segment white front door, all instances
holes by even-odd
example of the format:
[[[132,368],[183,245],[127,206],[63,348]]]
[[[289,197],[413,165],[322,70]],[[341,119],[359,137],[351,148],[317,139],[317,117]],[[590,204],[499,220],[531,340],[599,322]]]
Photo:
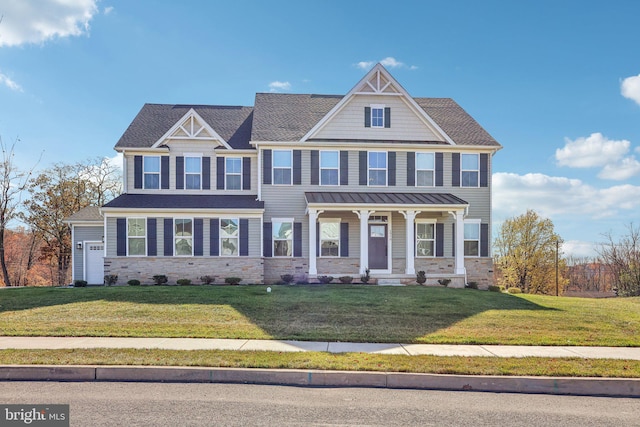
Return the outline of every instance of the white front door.
[[[85,262],[85,279],[88,284],[104,284],[104,263],[103,259],[104,253],[104,243],[100,242],[84,242],[85,254],[84,258]]]

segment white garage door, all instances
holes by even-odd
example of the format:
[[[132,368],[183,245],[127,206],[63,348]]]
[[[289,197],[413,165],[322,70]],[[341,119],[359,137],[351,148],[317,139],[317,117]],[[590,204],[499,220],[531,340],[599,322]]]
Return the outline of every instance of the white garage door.
[[[104,264],[103,260],[104,250],[104,243],[100,242],[85,242],[85,280],[90,284],[104,284]]]

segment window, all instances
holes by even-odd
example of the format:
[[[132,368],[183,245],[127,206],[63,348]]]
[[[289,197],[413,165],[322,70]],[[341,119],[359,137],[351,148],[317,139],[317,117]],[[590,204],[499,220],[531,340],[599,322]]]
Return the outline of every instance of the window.
[[[339,185],[339,151],[320,151],[320,185]]]
[[[338,257],[340,254],[339,250],[340,234],[340,222],[339,221],[320,222],[320,256],[325,257]]]
[[[273,150],[273,183],[277,185],[291,185],[292,181],[292,152],[289,150]]]
[[[479,256],[480,236],[480,222],[475,222],[471,223],[469,222],[465,222],[464,227],[464,256]]]
[[[461,154],[461,187],[478,187],[479,177],[479,154]]]
[[[416,153],[416,182],[417,186],[433,187],[434,185],[435,164],[434,155],[433,153]]]
[[[145,189],[160,189],[160,156],[144,156],[143,161],[143,180]]]
[[[435,256],[435,223],[416,223],[416,257],[431,257]]]
[[[242,190],[242,158],[233,158],[227,157],[226,160],[225,171],[226,179],[225,177],[226,187],[227,190]]]
[[[202,165],[201,157],[185,157],[185,189],[201,189],[201,163]]]
[[[142,256],[146,255],[146,218],[127,218],[127,254],[130,256]]]
[[[193,219],[174,219],[174,237],[175,243],[174,248],[174,254],[177,256],[193,256]]]
[[[239,223],[238,219],[220,219],[220,254],[223,256],[236,256],[240,253],[238,251],[239,245]]]
[[[272,224],[272,235],[274,248],[273,253],[273,257],[291,257],[293,253],[293,221],[289,220],[274,220]]]
[[[371,127],[384,127],[384,105],[372,105],[371,108]]]
[[[368,171],[369,177],[368,181],[370,186],[385,186],[387,183],[387,152],[368,152]]]

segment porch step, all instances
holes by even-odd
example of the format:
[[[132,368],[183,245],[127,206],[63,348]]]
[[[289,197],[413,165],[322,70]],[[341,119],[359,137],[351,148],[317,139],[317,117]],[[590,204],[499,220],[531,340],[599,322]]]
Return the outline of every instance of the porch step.
[[[384,279],[380,278],[382,279],[378,279],[377,284],[379,286],[405,286],[405,285],[401,283],[399,279],[390,278]]]

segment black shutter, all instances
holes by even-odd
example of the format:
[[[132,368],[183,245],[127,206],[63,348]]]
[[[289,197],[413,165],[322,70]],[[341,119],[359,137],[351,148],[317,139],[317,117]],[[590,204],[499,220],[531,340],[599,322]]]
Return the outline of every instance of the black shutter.
[[[488,187],[488,154],[484,153],[480,153],[480,187]]]
[[[389,107],[385,107],[384,110],[384,126],[385,128],[389,128],[391,127],[391,123],[390,114],[391,108]]]
[[[273,250],[272,237],[272,222],[263,222],[263,257],[272,257]]]
[[[368,183],[368,177],[367,156],[367,152],[365,151],[360,151],[359,154],[359,185],[364,185],[365,187]]]
[[[365,107],[364,110],[364,126],[367,127],[371,127],[371,108],[369,107]]]
[[[396,184],[396,152],[388,152],[388,185],[391,186],[395,186]]]
[[[161,159],[161,189],[169,189],[170,175],[170,157],[168,156],[162,156]]]
[[[293,185],[301,185],[301,150],[293,150]]]
[[[225,157],[217,157],[216,162],[216,188],[219,190],[225,190]]]
[[[173,218],[164,218],[164,256],[173,256]]]
[[[294,222],[294,234],[293,251],[294,257],[302,257],[302,222]]]
[[[460,153],[452,153],[452,168],[451,166],[452,174],[452,186],[455,187],[460,187]]]
[[[349,257],[349,224],[345,222],[340,223],[340,257]]]
[[[205,190],[209,190],[211,187],[211,158],[209,157],[203,157],[202,160],[202,179],[203,183],[202,188]]]
[[[455,221],[452,225],[452,256],[455,257],[456,255],[456,225]]]
[[[156,218],[147,218],[147,256],[157,256],[157,222]]]
[[[272,150],[263,150],[263,184],[272,184]]]
[[[243,184],[242,185],[242,189],[245,190],[250,190],[251,188],[251,158],[249,157],[243,157],[242,160],[242,170],[243,168],[242,175],[243,173],[242,180]]]
[[[249,220],[245,218],[239,220],[239,256],[249,256]]]
[[[436,257],[443,257],[444,255],[444,223],[436,223],[436,237],[435,235],[436,241]]]
[[[136,155],[134,158],[134,189],[141,189],[143,185],[143,156]]]
[[[184,157],[180,156],[176,157],[176,189],[184,189]]]
[[[194,218],[194,226],[193,230],[194,236],[194,246],[193,250],[194,256],[203,256],[203,218]]]
[[[415,152],[407,152],[407,186],[414,186],[416,185],[415,178]]]
[[[348,170],[349,152],[347,151],[340,151],[340,185],[348,185]]]
[[[210,237],[209,235],[210,241],[210,256],[219,256],[219,218],[211,218],[210,221]]]
[[[489,257],[489,231],[488,224],[482,223],[480,226],[480,257]]]
[[[117,245],[117,256],[126,256],[127,252],[127,225],[126,218],[117,218],[116,223]]]
[[[435,186],[443,186],[443,153],[435,153]]]
[[[310,154],[311,168],[311,185],[319,185],[319,175],[320,171],[319,166],[319,150],[311,150]]]

